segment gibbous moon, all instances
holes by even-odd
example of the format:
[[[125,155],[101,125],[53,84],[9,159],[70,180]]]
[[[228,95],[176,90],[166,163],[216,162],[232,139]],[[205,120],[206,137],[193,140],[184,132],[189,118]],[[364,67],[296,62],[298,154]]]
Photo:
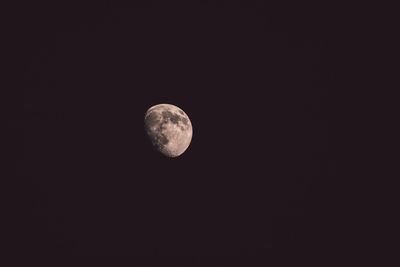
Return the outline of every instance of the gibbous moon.
[[[185,112],[178,107],[170,104],[161,104],[150,107],[147,111],[144,119],[145,125],[145,129],[154,147],[163,154],[168,157],[176,157],[184,153],[190,144],[193,132],[191,121]]]

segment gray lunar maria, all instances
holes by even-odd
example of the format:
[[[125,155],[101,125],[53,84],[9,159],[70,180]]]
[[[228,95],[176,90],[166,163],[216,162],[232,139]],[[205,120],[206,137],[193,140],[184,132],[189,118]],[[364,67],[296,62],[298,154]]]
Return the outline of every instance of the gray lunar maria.
[[[185,112],[178,107],[170,104],[161,104],[150,107],[147,111],[144,120],[146,131],[154,147],[160,152],[166,156],[171,157],[176,157],[184,153],[190,144],[193,132],[191,121]]]

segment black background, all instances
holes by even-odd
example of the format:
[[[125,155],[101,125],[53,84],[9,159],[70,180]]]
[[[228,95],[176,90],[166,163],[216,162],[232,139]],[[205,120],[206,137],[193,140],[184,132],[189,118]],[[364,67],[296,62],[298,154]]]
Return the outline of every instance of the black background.
[[[90,4],[25,4],[10,23],[16,53],[11,68],[16,68],[13,98],[18,99],[9,122],[13,142],[10,159],[14,172],[8,203],[11,215],[9,247],[16,263],[21,261],[37,266],[135,266],[142,263],[163,264],[182,263],[207,264],[234,262],[242,264],[275,258],[303,263],[317,262],[332,249],[334,230],[331,188],[334,184],[335,154],[332,142],[333,99],[332,92],[335,87],[335,76],[340,66],[335,27],[325,9],[321,7],[312,18],[299,11],[296,6],[281,14],[262,2],[198,2],[173,6],[148,2],[125,5],[104,1]],[[190,117],[194,132],[191,145],[181,157],[170,159],[152,150],[143,128],[144,114],[149,107],[160,103],[169,103],[181,107]]]

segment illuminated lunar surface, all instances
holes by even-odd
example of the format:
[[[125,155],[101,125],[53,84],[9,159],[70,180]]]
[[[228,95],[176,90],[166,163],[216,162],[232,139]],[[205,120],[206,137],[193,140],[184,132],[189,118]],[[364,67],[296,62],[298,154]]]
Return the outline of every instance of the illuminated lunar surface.
[[[144,121],[145,123],[145,129],[154,147],[163,154],[168,157],[176,157],[184,153],[190,144],[193,132],[191,121],[185,112],[178,107],[170,104],[160,104],[152,107],[147,110]]]

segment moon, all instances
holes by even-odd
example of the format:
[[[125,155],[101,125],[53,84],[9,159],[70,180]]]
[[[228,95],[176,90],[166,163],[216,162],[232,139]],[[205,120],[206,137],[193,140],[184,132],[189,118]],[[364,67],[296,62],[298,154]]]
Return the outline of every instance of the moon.
[[[176,106],[169,104],[159,104],[149,108],[145,114],[144,122],[145,124],[145,129],[152,144],[158,151],[168,157],[177,157],[184,153],[189,146],[191,142],[193,131],[191,122],[187,114],[183,110]]]

